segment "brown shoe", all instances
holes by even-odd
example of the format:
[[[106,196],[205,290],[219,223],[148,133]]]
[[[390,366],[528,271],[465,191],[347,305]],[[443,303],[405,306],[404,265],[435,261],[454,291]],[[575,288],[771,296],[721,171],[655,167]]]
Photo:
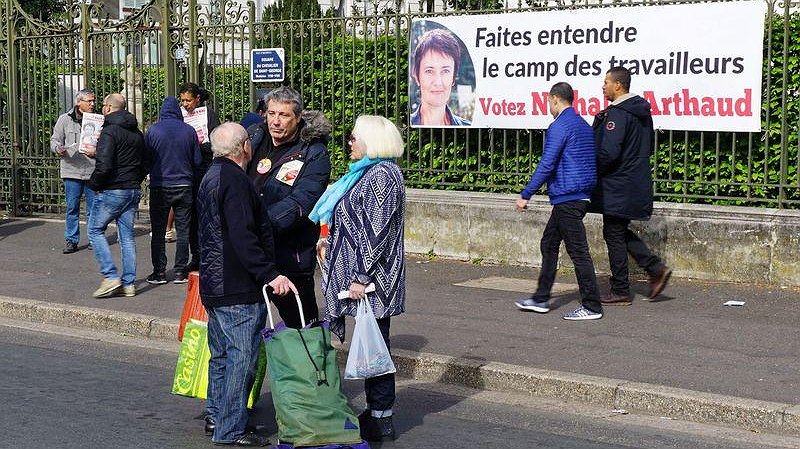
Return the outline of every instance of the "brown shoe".
[[[666,286],[669,280],[672,273],[672,269],[664,265],[661,269],[654,274],[650,276],[650,287],[649,298],[654,298],[660,294]]]
[[[614,306],[627,306],[632,304],[632,300],[630,296],[617,295],[613,292],[609,292],[601,297],[600,301],[603,305]]]

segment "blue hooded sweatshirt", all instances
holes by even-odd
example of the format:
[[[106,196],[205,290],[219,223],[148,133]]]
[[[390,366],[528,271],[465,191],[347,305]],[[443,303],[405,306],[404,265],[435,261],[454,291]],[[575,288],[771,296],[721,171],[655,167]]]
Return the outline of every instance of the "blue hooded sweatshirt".
[[[171,95],[165,98],[159,114],[160,120],[149,127],[144,137],[147,155],[150,166],[150,185],[154,187],[169,187],[192,186],[195,180],[195,174],[202,161],[198,139],[195,130],[189,125],[184,123],[177,99]]]

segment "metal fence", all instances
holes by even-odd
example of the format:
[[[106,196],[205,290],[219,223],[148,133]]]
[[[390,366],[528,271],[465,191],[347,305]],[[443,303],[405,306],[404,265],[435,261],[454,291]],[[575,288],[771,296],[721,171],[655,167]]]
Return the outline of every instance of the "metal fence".
[[[408,145],[401,162],[409,186],[494,192],[517,192],[529,178],[540,156],[544,137],[541,130],[463,129],[412,129],[408,127],[408,51],[412,19],[449,14],[496,13],[513,10],[623,7],[651,2],[535,2],[508,6],[486,1],[419,2],[425,8],[439,8],[439,12],[403,11],[401,2],[377,15],[360,15],[365,8],[355,8],[345,18],[332,11],[322,11],[301,0],[288,0],[258,12],[253,5],[220,0],[199,8],[194,0],[155,0],[123,21],[110,19],[99,4],[78,3],[71,6],[58,23],[43,23],[24,13],[15,0],[0,0],[0,86],[0,208],[16,215],[55,212],[63,208],[64,195],[56,156],[49,151],[49,137],[57,116],[72,106],[75,92],[86,85],[94,88],[99,97],[121,90],[129,100],[129,108],[145,127],[155,121],[164,95],[175,94],[180,83],[193,80],[212,92],[212,106],[223,119],[237,120],[253,106],[258,89],[276,86],[250,84],[248,62],[250,48],[281,47],[286,51],[287,84],[301,90],[308,108],[323,110],[334,126],[329,146],[336,176],[346,170],[346,139],[358,114],[383,114],[401,126]],[[800,76],[800,20],[789,3],[769,2],[766,32],[762,133],[657,132],[657,149],[652,162],[657,200],[795,208],[800,202],[800,145],[798,141]]]

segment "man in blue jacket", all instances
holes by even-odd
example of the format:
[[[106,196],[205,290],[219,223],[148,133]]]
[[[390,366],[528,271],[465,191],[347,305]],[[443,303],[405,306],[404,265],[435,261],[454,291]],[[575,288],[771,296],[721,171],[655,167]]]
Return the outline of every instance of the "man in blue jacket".
[[[571,107],[573,100],[573,89],[567,82],[558,82],[551,88],[548,98],[550,112],[556,118],[547,131],[543,154],[535,172],[516,203],[517,210],[521,211],[525,209],[532,195],[545,184],[553,209],[541,239],[542,264],[536,292],[530,297],[516,302],[518,309],[544,313],[549,312],[549,300],[556,273],[560,245],[562,240],[573,263],[578,283],[582,306],[562,316],[566,320],[593,320],[602,318],[602,311],[593,264],[589,250],[583,219],[589,207],[589,200],[596,183],[594,136],[592,129]]]
[[[330,177],[330,161],[326,146],[330,124],[320,112],[303,111],[303,102],[298,92],[288,87],[280,87],[269,92],[265,97],[267,108],[266,121],[250,129],[254,155],[247,172],[253,182],[261,200],[265,216],[272,226],[275,237],[275,254],[278,270],[286,275],[298,288],[306,321],[315,320],[318,314],[315,292],[314,272],[316,265],[316,244],[320,234],[320,226],[308,220],[308,215],[327,187]],[[295,328],[302,327],[296,303],[289,298],[271,297],[286,325]]]
[[[174,283],[184,283],[188,281],[189,241],[189,232],[193,203],[193,183],[202,161],[199,144],[195,130],[183,121],[179,105],[176,97],[168,96],[164,100],[159,116],[159,122],[150,126],[144,137],[150,172],[150,215],[152,235],[151,240],[151,257],[153,272],[147,279],[148,284],[166,284],[166,269],[165,234],[167,221],[170,209],[174,209],[174,221],[177,239],[174,266]]]
[[[249,392],[254,380],[257,356],[261,341],[260,331],[265,327],[267,305],[262,297],[262,288],[265,284],[270,286],[274,295],[280,297],[297,290],[290,280],[279,274],[274,261],[273,238],[270,226],[261,210],[261,204],[249,179],[243,170],[251,158],[251,149],[247,133],[239,124],[227,122],[217,127],[210,135],[214,159],[199,187],[197,210],[199,219],[200,273],[200,298],[208,314],[208,340],[211,357],[209,364],[209,380],[205,416],[205,430],[215,444],[242,446],[264,446],[269,443],[263,435],[245,432],[248,416],[246,405]]]

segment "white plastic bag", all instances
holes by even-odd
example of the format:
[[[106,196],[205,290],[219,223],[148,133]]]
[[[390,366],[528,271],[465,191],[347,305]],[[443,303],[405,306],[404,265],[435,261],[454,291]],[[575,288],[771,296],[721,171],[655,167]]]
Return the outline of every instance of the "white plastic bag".
[[[344,373],[344,379],[365,379],[396,372],[396,370],[387,347],[385,343],[370,305],[366,298],[359,301],[355,327]]]

